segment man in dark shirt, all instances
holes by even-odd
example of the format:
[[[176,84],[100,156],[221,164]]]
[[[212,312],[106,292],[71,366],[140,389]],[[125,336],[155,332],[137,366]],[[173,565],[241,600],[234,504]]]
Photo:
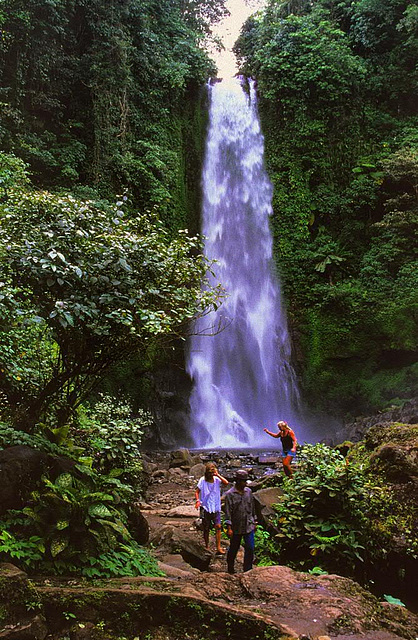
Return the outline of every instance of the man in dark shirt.
[[[296,454],[297,440],[293,431],[285,421],[280,421],[276,424],[279,430],[278,433],[274,433],[265,428],[264,431],[269,435],[275,438],[280,438],[282,443],[283,451],[282,461],[285,474],[289,477],[292,477],[291,463],[293,458]]]
[[[243,568],[244,572],[250,570],[252,566],[254,555],[254,534],[256,526],[256,521],[254,499],[251,490],[246,485],[248,478],[248,473],[244,470],[238,470],[235,475],[235,486],[225,494],[225,521],[227,525],[227,534],[230,539],[230,545],[227,555],[227,559],[228,573],[233,574],[235,559],[241,543],[242,538],[244,538],[244,564]]]

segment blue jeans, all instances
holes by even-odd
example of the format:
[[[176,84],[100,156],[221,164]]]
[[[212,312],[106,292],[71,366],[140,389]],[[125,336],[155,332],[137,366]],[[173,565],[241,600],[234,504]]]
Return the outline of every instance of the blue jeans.
[[[233,534],[230,540],[230,545],[227,554],[227,564],[229,573],[234,573],[234,565],[236,556],[240,547],[242,536],[244,539],[244,560],[243,567],[244,573],[252,568],[255,544],[254,537],[254,531],[244,534]]]

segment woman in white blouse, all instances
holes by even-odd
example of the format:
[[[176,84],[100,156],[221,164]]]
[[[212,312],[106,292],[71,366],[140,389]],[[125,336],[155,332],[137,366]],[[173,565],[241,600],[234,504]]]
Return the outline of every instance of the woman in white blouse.
[[[217,554],[223,554],[225,553],[221,546],[221,494],[220,490],[221,484],[228,485],[228,481],[220,475],[214,463],[210,462],[206,464],[205,475],[200,478],[197,485],[195,495],[196,501],[195,505],[196,509],[200,509],[200,515],[202,519],[205,547],[209,549],[209,529],[213,523],[215,529],[216,549]]]

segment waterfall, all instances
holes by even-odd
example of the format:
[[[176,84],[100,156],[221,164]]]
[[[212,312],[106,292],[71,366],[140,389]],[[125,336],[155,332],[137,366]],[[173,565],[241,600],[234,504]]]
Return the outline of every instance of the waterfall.
[[[297,418],[298,391],[293,370],[290,363],[291,351],[285,311],[281,299],[280,286],[272,258],[272,238],[268,219],[272,212],[272,187],[263,164],[264,142],[258,117],[254,82],[249,82],[250,93],[245,91],[239,78],[209,84],[210,115],[202,182],[203,188],[202,230],[205,239],[205,252],[208,258],[216,260],[214,267],[216,278],[226,288],[227,298],[218,310],[199,320],[188,346],[187,370],[194,383],[190,399],[190,429],[196,447],[233,447],[266,446],[268,438],[262,431],[263,427],[274,427],[278,420],[287,420],[292,426]],[[209,325],[216,329],[222,327],[221,331],[212,336],[198,335],[206,332]]]

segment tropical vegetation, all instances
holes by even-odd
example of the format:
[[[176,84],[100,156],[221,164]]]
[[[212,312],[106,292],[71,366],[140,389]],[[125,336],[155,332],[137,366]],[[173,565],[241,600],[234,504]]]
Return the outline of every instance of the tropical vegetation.
[[[192,1],[132,0],[122,3],[5,0],[0,6],[0,144],[0,411],[0,449],[17,446],[34,448],[48,457],[23,509],[1,510],[0,559],[11,559],[26,570],[95,576],[159,574],[154,558],[138,544],[132,520],[133,505],[144,490],[140,448],[143,431],[154,427],[149,396],[138,392],[139,381],[159,362],[169,361],[178,343],[182,346],[191,320],[216,305],[222,293],[220,287],[201,289],[210,266],[203,254],[198,231],[198,176],[195,171],[201,160],[205,120],[201,86],[215,68],[205,49],[212,40],[211,25],[227,13],[222,0]],[[58,473],[54,462],[64,457],[71,460]],[[132,394],[130,384],[132,368],[137,380]]]
[[[132,524],[133,502],[144,490],[140,450],[143,433],[156,428],[155,373],[175,362],[181,371],[191,319],[218,305],[223,289],[201,287],[211,266],[204,257],[199,236],[200,180],[206,121],[204,81],[216,71],[206,52],[213,24],[226,13],[224,0],[70,0],[2,0],[0,16],[0,450],[19,445],[43,452],[48,458],[71,460],[66,470],[47,463],[24,508],[7,510],[0,517],[0,558],[13,560],[26,570],[95,576],[159,574],[154,558],[138,544]],[[416,391],[417,302],[418,126],[416,107],[418,36],[417,0],[268,0],[266,7],[247,20],[235,48],[243,73],[256,78],[269,174],[274,186],[272,223],[277,266],[282,279],[303,394],[310,406],[345,417],[406,403]],[[391,516],[396,490],[387,487],[378,467],[363,465],[361,449],[348,460],[323,444],[304,448],[297,476],[283,485],[286,506],[277,505],[277,538],[259,529],[257,542],[266,562],[279,558],[302,569],[355,571],[370,558],[385,559],[386,544],[399,524],[405,533],[409,557],[417,558],[410,511]]]
[[[278,269],[282,277],[293,332],[299,347],[299,369],[304,389],[313,404],[329,411],[355,415],[404,402],[414,396],[417,384],[416,346],[417,342],[417,147],[418,137],[416,103],[418,37],[418,6],[415,1],[345,0],[271,0],[265,10],[249,18],[235,47],[243,72],[256,77],[260,99],[260,109],[266,140],[267,166],[274,185],[274,229]]]

